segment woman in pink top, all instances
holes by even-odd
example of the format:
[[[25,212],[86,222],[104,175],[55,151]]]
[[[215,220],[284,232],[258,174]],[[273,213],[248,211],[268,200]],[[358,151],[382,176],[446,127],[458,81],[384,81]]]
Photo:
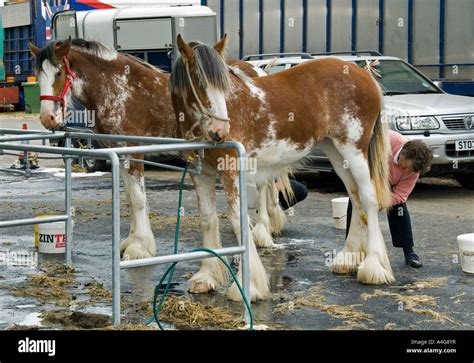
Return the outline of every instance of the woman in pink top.
[[[406,263],[411,267],[418,268],[423,266],[419,258],[412,249],[414,245],[410,217],[406,204],[408,198],[414,188],[419,176],[429,170],[433,158],[433,154],[430,148],[424,142],[417,140],[411,141],[397,132],[390,130],[389,132],[392,154],[389,160],[390,166],[390,183],[392,187],[392,207],[387,213],[393,246],[403,248]],[[347,213],[346,238],[349,230],[352,213],[352,206],[350,202]]]

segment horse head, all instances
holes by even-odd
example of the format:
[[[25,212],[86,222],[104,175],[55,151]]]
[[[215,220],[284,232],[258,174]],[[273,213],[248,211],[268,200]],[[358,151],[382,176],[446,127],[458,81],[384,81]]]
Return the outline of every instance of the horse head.
[[[42,49],[37,48],[33,43],[29,43],[29,47],[36,60],[36,72],[40,87],[41,97],[40,95],[41,104],[40,119],[43,126],[49,129],[54,129],[64,124],[65,111],[65,107],[71,96],[71,83],[76,77],[70,66],[67,56],[71,46],[71,39],[64,42],[49,43]]]
[[[226,94],[230,91],[231,83],[227,66],[224,61],[224,53],[227,40],[226,35],[213,47],[200,43],[187,44],[179,34],[177,44],[180,55],[174,64],[169,84],[170,91],[178,118],[181,122],[181,111],[186,115],[186,120],[192,120],[194,124],[184,124],[188,131],[193,131],[198,125],[201,130],[201,135],[211,141],[223,142],[230,132],[230,121],[228,117],[226,102]]]

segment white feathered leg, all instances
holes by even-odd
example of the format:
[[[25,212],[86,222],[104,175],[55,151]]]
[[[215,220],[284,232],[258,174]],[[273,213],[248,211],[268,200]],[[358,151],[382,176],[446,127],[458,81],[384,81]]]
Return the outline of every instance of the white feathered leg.
[[[365,258],[359,266],[357,278],[360,282],[367,284],[385,284],[395,281],[391,267],[383,237],[381,232],[378,220],[378,202],[370,175],[370,171],[367,161],[361,151],[352,146],[342,145],[335,145],[344,160],[347,160],[350,171],[358,188],[358,192],[362,206],[354,205],[354,208],[360,208],[359,222],[367,226],[368,238],[364,242],[363,249],[365,252]]]
[[[267,195],[267,208],[270,222],[269,227],[270,233],[275,236],[280,236],[284,228],[286,221],[286,216],[280,205],[279,198],[279,193],[277,189],[273,183],[268,186],[266,191]]]
[[[218,215],[216,209],[216,197],[215,193],[216,175],[213,171],[206,168],[201,175],[190,175],[196,188],[201,224],[201,228],[203,235],[203,247],[211,249],[217,249],[222,247],[220,239]],[[201,259],[201,266],[199,271],[191,277],[189,291],[192,293],[205,293],[216,289],[222,286],[227,282],[229,274],[225,266],[217,258]]]
[[[248,235],[249,239],[250,279],[250,297],[251,301],[264,300],[270,297],[269,281],[264,267],[259,256],[253,240],[252,234],[249,227]],[[241,244],[240,221],[240,201],[238,183],[238,178],[235,173],[227,172],[221,172],[221,178],[225,188],[228,201],[229,211],[229,218],[240,245]],[[229,299],[236,301],[241,301],[242,297],[235,283],[233,283],[228,292]],[[237,278],[242,282],[242,275],[241,271],[242,263],[240,265]]]
[[[156,246],[154,236],[150,224],[145,190],[145,186],[143,174],[131,168],[129,171],[123,171],[122,175],[131,210],[131,225],[129,237],[121,243],[121,249],[123,255],[123,259],[128,260],[145,258],[154,256],[156,253]]]
[[[268,183],[263,185],[257,185],[258,192],[258,196],[257,209],[258,210],[256,222],[254,227],[252,231],[254,242],[257,247],[261,247],[266,248],[273,247],[274,245],[270,230],[270,218],[267,209],[267,191],[269,187]]]
[[[349,169],[344,167],[344,160],[330,139],[324,139],[318,145],[330,160],[336,172],[343,182],[354,206],[352,210],[352,214],[350,230],[344,247],[335,257],[331,265],[332,272],[339,274],[351,274],[357,272],[357,267],[363,259],[364,253],[363,245],[367,237],[367,227],[362,224],[359,213],[360,205],[360,200],[357,185]]]

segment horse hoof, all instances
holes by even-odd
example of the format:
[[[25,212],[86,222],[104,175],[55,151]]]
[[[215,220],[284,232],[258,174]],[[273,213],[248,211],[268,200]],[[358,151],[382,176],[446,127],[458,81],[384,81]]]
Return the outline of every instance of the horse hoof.
[[[196,294],[209,293],[213,291],[212,287],[207,283],[204,282],[192,281],[190,286],[188,290],[189,293]]]
[[[251,282],[250,293],[250,299],[247,295],[246,297],[249,302],[254,302],[266,300],[270,298],[271,294],[268,286],[264,285],[260,287],[260,289],[255,288]],[[227,295],[228,299],[232,301],[238,302],[242,302],[243,298],[241,293],[237,286],[234,282],[229,289]]]
[[[353,265],[344,265],[334,264],[331,266],[331,270],[334,274],[345,275],[354,275],[357,271],[357,266]]]
[[[274,244],[273,239],[267,229],[264,225],[259,223],[255,225],[254,229],[252,231],[252,236],[255,244],[257,248],[270,248],[274,246]]]
[[[357,281],[358,281],[364,284],[378,285],[383,284],[389,284],[395,281],[393,274],[389,265],[388,264],[388,268],[384,267],[382,263],[374,256],[369,256],[360,264],[357,275]]]

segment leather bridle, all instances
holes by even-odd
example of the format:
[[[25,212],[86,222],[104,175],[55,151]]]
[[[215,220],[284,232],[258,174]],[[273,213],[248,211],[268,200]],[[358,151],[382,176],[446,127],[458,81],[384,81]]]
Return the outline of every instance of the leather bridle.
[[[72,81],[77,78],[76,74],[72,70],[70,67],[70,64],[65,55],[63,59],[66,69],[66,81],[61,92],[60,96],[50,95],[40,95],[40,101],[45,100],[53,101],[61,104],[62,109],[63,119],[65,115],[65,96],[70,88],[72,88]]]
[[[187,133],[187,138],[192,139],[199,139],[194,136],[193,130],[200,125],[202,121],[206,121],[213,119],[224,122],[230,123],[230,119],[227,117],[222,117],[215,114],[209,111],[204,105],[200,98],[196,89],[190,72],[189,65],[188,61],[183,59],[185,64],[186,72],[191,88],[193,94],[197,102],[199,110],[203,115],[195,122],[191,128]]]

